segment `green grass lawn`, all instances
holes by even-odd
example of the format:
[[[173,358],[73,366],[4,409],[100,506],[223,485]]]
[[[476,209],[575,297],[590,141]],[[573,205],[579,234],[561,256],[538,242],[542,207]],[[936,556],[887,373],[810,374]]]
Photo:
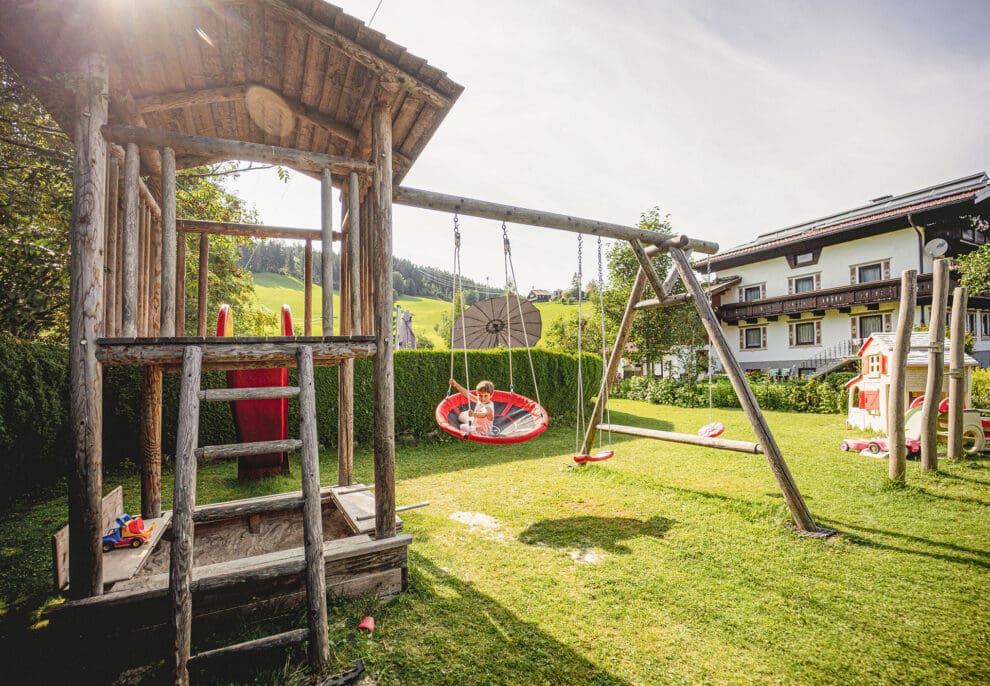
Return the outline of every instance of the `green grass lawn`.
[[[258,303],[277,313],[283,304],[289,304],[293,315],[294,326],[300,333],[303,329],[304,295],[303,283],[298,279],[277,274],[259,272],[253,274]],[[445,348],[449,345],[443,341],[435,329],[443,313],[451,314],[451,302],[414,296],[402,296],[395,301],[413,314],[413,329],[419,339],[427,338],[436,348]],[[576,305],[568,305],[553,302],[535,304],[542,314],[544,326],[562,316],[568,315],[576,311]],[[313,335],[319,335],[322,330],[322,289],[318,286],[313,286]],[[339,317],[339,292],[334,293],[334,317]]]
[[[378,684],[850,684],[986,684],[990,678],[990,609],[986,590],[990,582],[990,462],[985,458],[942,464],[940,474],[922,476],[917,462],[909,462],[907,488],[890,486],[885,461],[839,451],[838,444],[846,434],[842,415],[766,414],[815,520],[841,533],[830,541],[801,538],[788,528],[790,517],[764,457],[636,439],[618,439],[613,460],[581,468],[572,467],[574,426],[557,426],[531,443],[496,448],[460,442],[398,448],[396,471],[398,504],[430,500],[430,507],[403,513],[405,532],[411,534],[408,591],[385,605],[370,598],[331,603],[331,627],[335,666],[342,669],[360,654]],[[8,508],[0,521],[1,645],[20,646],[21,663],[29,663],[33,645],[44,645],[44,629],[25,630],[48,593],[50,568],[47,536],[66,520],[65,495],[53,492]],[[612,421],[690,433],[709,421],[708,412],[619,400],[612,403]],[[199,503],[298,488],[297,475],[266,481],[246,491],[236,484],[234,464],[209,464],[200,468]],[[304,683],[301,653],[293,653],[288,663],[256,677],[256,683]],[[727,425],[726,438],[754,440],[741,411],[721,409],[715,418]],[[105,490],[123,483],[128,507],[137,508],[140,481],[135,473],[106,477]],[[374,615],[379,629],[352,647],[344,638],[366,613]],[[358,480],[372,481],[372,458],[365,448],[355,458]],[[336,456],[325,453],[322,482],[335,483]],[[170,501],[171,474],[163,478],[165,502]]]

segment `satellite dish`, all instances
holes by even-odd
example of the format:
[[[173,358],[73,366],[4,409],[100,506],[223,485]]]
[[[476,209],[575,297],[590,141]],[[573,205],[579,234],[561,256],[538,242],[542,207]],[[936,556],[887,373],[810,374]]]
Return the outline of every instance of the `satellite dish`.
[[[942,238],[935,238],[924,245],[924,252],[933,258],[937,258],[943,256],[946,252],[949,246],[947,241]]]

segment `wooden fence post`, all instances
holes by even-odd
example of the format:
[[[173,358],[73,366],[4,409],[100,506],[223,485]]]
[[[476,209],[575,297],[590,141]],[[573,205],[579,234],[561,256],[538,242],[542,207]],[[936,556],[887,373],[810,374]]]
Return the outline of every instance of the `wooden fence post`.
[[[906,391],[906,365],[910,347],[916,299],[917,270],[905,270],[901,277],[901,298],[893,353],[889,361],[890,375],[890,391],[888,399],[888,440],[889,458],[888,467],[890,480],[902,482],[905,480],[906,466],[906,441],[904,419],[907,404]]]
[[[948,260],[940,258],[933,262],[933,289],[931,311],[929,326],[929,363],[924,404],[922,415],[921,468],[923,473],[937,470],[938,464],[937,446],[938,416],[938,406],[940,402],[944,371],[944,335],[949,283],[949,269]]]
[[[952,459],[962,459],[965,455],[963,440],[963,426],[965,390],[965,333],[968,302],[968,290],[964,287],[956,287],[953,292],[950,340],[949,397],[948,420],[948,441],[947,458]]]

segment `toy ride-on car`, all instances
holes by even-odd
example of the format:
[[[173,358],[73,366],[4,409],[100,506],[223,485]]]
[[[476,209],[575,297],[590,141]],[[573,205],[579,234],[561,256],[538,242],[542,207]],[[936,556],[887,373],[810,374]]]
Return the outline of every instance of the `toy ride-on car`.
[[[888,452],[889,446],[887,438],[883,437],[876,437],[869,439],[844,439],[840,445],[840,449],[844,451],[852,451],[861,452],[866,451],[873,455],[877,455]],[[921,448],[919,440],[908,437],[905,442],[908,454],[913,455],[920,453]]]
[[[108,552],[117,548],[139,548],[150,539],[156,524],[146,529],[142,517],[133,518],[125,514],[116,519],[117,526],[111,529],[102,537],[102,552]]]

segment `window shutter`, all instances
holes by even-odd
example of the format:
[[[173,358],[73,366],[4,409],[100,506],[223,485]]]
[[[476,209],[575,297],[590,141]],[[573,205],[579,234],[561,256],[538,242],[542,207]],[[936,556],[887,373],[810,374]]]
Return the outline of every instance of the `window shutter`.
[[[815,289],[820,291],[821,287],[821,275],[822,274],[819,273],[815,274]]]
[[[887,369],[888,357],[881,353],[880,356],[881,369],[881,373],[885,375],[887,374]]]
[[[765,349],[767,346],[767,327],[761,327],[761,348]]]
[[[850,266],[850,284],[854,286],[857,282],[857,271],[855,266]]]
[[[739,349],[744,351],[745,347],[745,330],[741,327],[739,330]]]
[[[815,322],[815,339],[816,345],[821,345],[822,339],[821,324],[821,320]]]
[[[883,316],[883,332],[890,332],[893,330],[892,325],[892,317],[891,313],[885,313]]]
[[[890,259],[883,261],[882,265],[883,277],[884,280],[890,279]]]
[[[788,324],[789,340],[789,346],[793,347],[795,342],[795,324]]]
[[[851,339],[858,339],[858,318],[854,316],[850,316],[851,328]]]

